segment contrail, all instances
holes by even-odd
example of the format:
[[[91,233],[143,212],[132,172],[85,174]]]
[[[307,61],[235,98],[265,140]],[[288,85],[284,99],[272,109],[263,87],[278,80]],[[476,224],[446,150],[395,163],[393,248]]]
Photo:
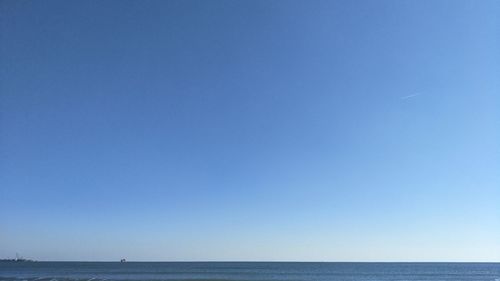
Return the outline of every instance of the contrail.
[[[400,98],[401,100],[405,100],[411,98],[421,95],[421,93],[416,93],[414,94],[409,95],[401,97]]]

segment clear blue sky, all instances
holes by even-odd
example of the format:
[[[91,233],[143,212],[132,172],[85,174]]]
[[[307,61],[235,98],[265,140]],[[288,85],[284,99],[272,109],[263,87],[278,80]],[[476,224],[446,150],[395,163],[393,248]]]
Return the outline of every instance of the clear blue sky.
[[[16,252],[40,260],[116,260],[123,257],[133,260],[267,260],[500,261],[500,170],[499,23],[500,5],[498,1],[391,1],[0,1],[0,257],[13,257]]]

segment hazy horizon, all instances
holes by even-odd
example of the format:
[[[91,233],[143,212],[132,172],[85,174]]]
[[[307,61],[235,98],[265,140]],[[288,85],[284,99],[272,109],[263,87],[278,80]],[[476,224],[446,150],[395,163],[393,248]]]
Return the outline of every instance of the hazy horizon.
[[[0,1],[0,203],[0,258],[15,257],[15,253],[37,260],[130,260],[277,261],[500,261],[500,111],[499,2],[491,0],[355,1],[18,1]]]

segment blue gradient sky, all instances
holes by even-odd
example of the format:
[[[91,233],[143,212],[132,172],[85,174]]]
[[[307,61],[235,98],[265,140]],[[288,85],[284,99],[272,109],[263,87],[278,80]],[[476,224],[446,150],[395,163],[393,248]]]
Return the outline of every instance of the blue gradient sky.
[[[500,118],[498,34],[500,7],[499,1],[394,1],[0,1],[0,257],[13,257],[16,252],[39,260],[176,260],[460,261],[500,261]]]

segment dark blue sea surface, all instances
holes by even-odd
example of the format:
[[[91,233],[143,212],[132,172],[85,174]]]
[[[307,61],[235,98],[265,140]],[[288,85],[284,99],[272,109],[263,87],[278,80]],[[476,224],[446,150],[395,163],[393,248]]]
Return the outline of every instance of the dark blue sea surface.
[[[282,280],[305,281],[381,281],[390,280],[411,281],[500,281],[500,263],[325,263],[263,262],[129,262],[123,263],[105,262],[0,262],[0,281],[13,280],[61,281],[140,280],[175,280],[220,281],[224,280],[247,281],[278,281]]]

